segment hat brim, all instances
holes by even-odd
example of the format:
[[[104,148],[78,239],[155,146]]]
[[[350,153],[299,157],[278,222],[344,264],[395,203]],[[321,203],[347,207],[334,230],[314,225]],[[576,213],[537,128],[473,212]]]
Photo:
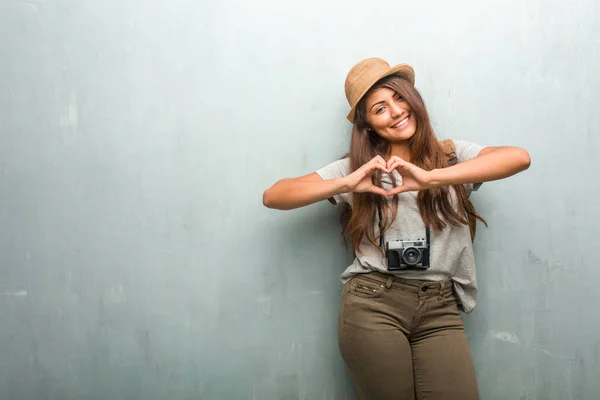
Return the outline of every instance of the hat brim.
[[[415,82],[415,76],[414,69],[410,65],[406,64],[398,64],[383,73],[378,77],[361,93],[356,102],[352,107],[348,115],[347,114],[347,119],[352,123],[354,123],[356,110],[357,105],[364,96],[372,87],[376,83],[383,78],[392,75],[398,75],[404,79],[408,81],[414,86]]]

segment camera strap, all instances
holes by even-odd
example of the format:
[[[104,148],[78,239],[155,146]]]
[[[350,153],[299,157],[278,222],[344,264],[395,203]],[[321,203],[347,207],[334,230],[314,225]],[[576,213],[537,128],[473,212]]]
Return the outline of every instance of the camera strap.
[[[378,211],[379,227],[380,233],[379,244],[382,249],[384,246],[384,233],[383,219],[382,210],[380,206],[377,207]],[[430,248],[430,229],[428,225],[426,227],[426,243],[428,248]]]
[[[383,222],[382,211],[380,206],[378,205],[377,209],[378,209],[379,228],[380,234],[379,245],[382,249],[384,247],[384,243]]]

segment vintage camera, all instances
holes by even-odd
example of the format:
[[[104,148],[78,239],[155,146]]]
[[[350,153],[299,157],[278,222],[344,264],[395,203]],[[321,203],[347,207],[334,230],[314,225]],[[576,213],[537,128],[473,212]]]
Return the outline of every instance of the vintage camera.
[[[430,267],[429,257],[430,253],[429,242],[428,238],[426,239],[388,241],[385,245],[386,255],[388,262],[388,271],[392,271],[412,269],[424,270]]]

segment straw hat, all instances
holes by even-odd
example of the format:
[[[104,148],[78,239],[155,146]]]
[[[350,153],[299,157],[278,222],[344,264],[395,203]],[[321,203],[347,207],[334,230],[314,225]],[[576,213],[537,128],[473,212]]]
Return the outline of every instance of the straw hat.
[[[391,67],[385,60],[378,58],[368,58],[357,63],[348,73],[345,83],[345,94],[351,108],[350,112],[347,117],[350,122],[354,123],[357,104],[370,88],[379,80],[390,75],[398,75],[408,81],[414,86],[415,80],[415,74],[413,68],[407,64],[401,64]]]

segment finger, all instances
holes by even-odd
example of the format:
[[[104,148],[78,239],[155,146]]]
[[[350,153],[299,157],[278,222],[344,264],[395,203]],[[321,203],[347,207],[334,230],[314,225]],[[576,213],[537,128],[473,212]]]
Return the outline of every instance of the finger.
[[[408,191],[408,189],[406,186],[402,185],[393,188],[387,192],[387,196],[391,196],[402,193]]]
[[[398,170],[399,172],[402,170],[406,170],[406,161],[403,160],[399,158],[398,158],[387,168],[391,171],[394,170]]]
[[[401,158],[397,156],[392,156],[388,159],[387,164],[390,164]]]
[[[363,165],[373,165],[378,164],[381,162],[378,160],[378,156],[377,156],[375,157],[374,157],[366,163]]]
[[[384,165],[385,163],[385,161],[381,155],[378,155],[374,157],[374,160],[378,160],[378,162],[383,162]]]
[[[372,163],[374,164],[369,164],[367,170],[369,174],[370,174],[374,173],[377,169],[381,170],[383,172],[387,173],[388,171],[385,166],[379,163]]]
[[[394,169],[403,161],[400,158],[396,157],[395,159],[391,160],[388,161],[387,166],[388,170],[392,171]]]
[[[391,170],[390,166],[394,163],[394,162],[397,157],[396,156],[392,156],[386,163],[386,167],[390,172]]]
[[[423,187],[419,186],[410,187],[405,184],[404,184],[400,186],[400,193],[407,192],[416,192],[422,189],[422,188]]]
[[[375,164],[381,166],[387,173],[387,167],[385,164],[385,160],[379,156],[378,156],[373,159],[373,160]]]
[[[372,161],[376,164],[381,166],[385,168],[386,168],[386,164],[384,159],[380,156],[376,156]]]
[[[388,192],[385,190],[377,186],[373,185],[370,189],[369,187],[369,192],[376,194],[381,195],[385,197],[388,196]]]
[[[411,164],[406,162],[407,161],[400,160],[394,169],[396,169],[400,174],[408,173],[410,174],[412,170],[411,167],[412,166]]]
[[[389,171],[393,171],[399,165],[399,161],[397,160],[395,160],[390,163],[389,161],[387,167],[387,168]]]

